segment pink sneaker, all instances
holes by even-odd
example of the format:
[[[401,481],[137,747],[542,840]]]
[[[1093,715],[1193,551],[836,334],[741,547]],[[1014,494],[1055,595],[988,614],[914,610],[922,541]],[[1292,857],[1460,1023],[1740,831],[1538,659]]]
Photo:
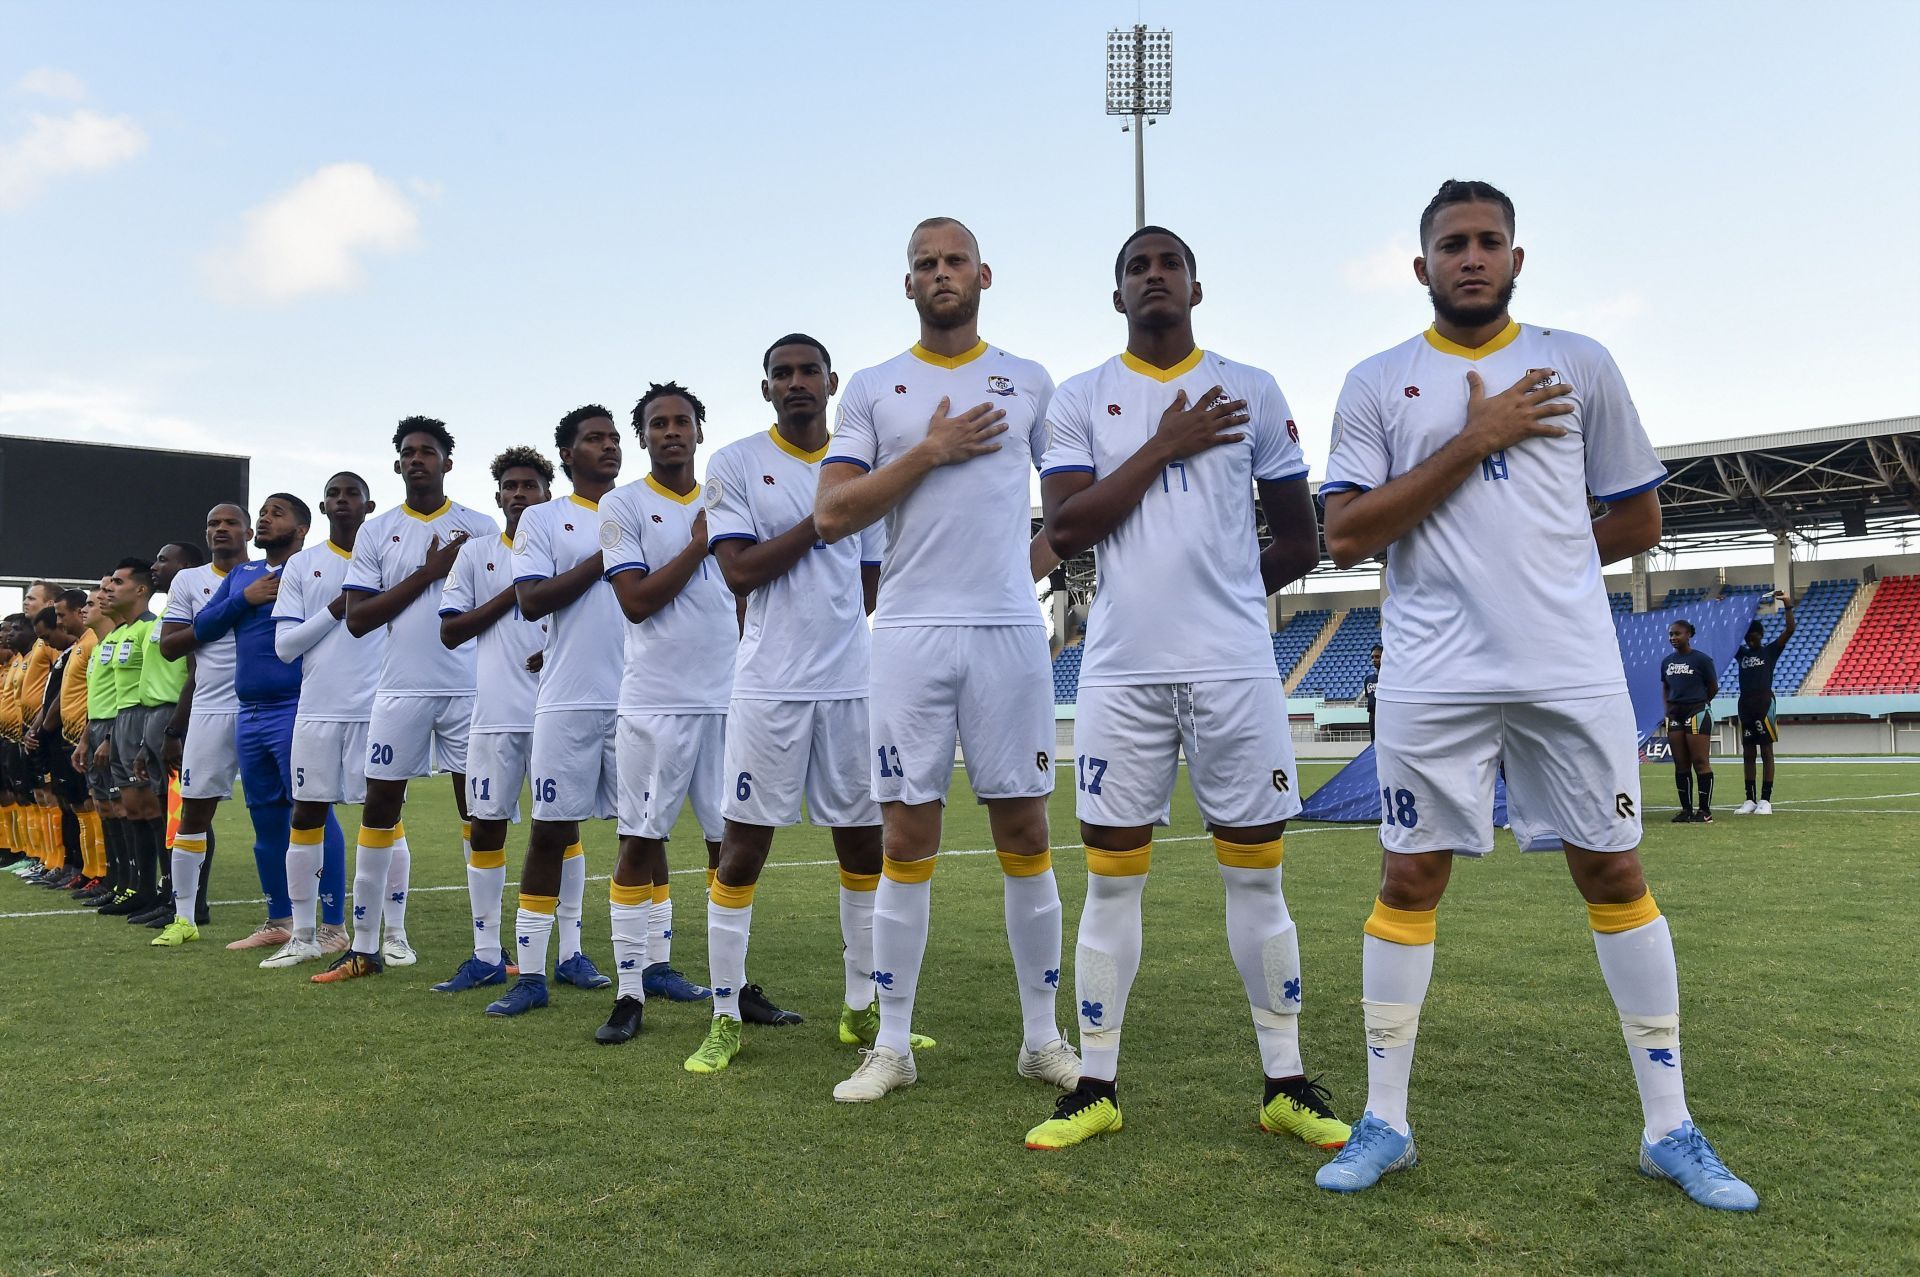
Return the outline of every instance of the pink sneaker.
[[[254,933],[228,944],[225,948],[230,951],[246,950],[267,947],[277,948],[291,940],[291,932],[286,920],[267,919]]]
[[[336,954],[345,952],[349,945],[349,937],[344,927],[321,924],[316,930],[316,939],[323,954]]]

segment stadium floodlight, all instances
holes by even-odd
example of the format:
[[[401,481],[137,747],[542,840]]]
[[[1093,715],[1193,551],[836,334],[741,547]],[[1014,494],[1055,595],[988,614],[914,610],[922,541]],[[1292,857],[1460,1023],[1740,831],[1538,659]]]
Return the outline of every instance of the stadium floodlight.
[[[1157,116],[1170,113],[1172,102],[1172,39],[1170,29],[1150,29],[1138,23],[1134,27],[1109,30],[1107,35],[1106,82],[1105,98],[1107,115],[1132,116],[1131,124],[1122,126],[1134,133],[1135,169],[1135,228],[1145,224],[1144,129]]]

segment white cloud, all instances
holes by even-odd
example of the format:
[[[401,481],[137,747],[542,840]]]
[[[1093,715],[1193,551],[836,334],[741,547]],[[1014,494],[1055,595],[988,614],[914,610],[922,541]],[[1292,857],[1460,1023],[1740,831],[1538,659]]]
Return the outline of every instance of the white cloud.
[[[37,68],[27,72],[12,86],[15,94],[44,97],[69,102],[78,102],[85,99],[87,92],[84,82],[74,73],[55,68]]]
[[[85,384],[54,384],[24,387],[0,387],[0,434],[14,434],[106,443],[123,443],[152,447],[223,452],[236,451],[234,438],[222,440],[214,431],[198,423],[154,409],[139,393],[120,388]]]
[[[128,116],[109,116],[83,107],[65,115],[29,114],[24,132],[0,143],[0,208],[19,207],[33,198],[51,181],[69,174],[104,171],[145,151],[148,140],[143,130]]]
[[[1409,235],[1397,234],[1388,243],[1365,255],[1350,260],[1343,264],[1342,273],[1347,283],[1357,291],[1368,292],[1403,291],[1413,282],[1411,261],[1420,254],[1418,247]]]
[[[313,294],[346,291],[358,286],[364,278],[363,255],[373,252],[396,253],[417,246],[419,214],[397,185],[362,163],[346,162],[324,166],[283,193],[246,212],[239,241],[211,253],[205,264],[214,293],[229,301],[283,302]]]

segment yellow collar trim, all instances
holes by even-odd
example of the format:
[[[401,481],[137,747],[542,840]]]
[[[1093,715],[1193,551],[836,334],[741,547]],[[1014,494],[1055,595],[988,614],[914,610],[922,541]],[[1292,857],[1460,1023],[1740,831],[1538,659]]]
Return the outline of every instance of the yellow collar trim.
[[[212,569],[216,579],[224,578],[230,570],[224,570],[215,565],[210,562],[209,565]],[[244,558],[241,562],[245,562]]]
[[[599,507],[597,502],[582,497],[575,493],[570,493],[568,499],[572,502],[589,510],[597,512]]]
[[[816,463],[822,460],[827,453],[830,442],[822,445],[819,449],[810,452],[801,449],[783,437],[775,426],[769,429],[769,434],[776,447],[786,454],[808,463]]]
[[[1425,339],[1432,347],[1442,353],[1475,360],[1499,351],[1512,343],[1520,335],[1521,327],[1517,322],[1510,320],[1509,325],[1480,347],[1474,348],[1465,347],[1442,336],[1432,326],[1424,332]]]
[[[352,559],[352,551],[344,549],[329,539],[325,544],[328,549],[332,550],[335,554],[344,559]]]
[[[1123,351],[1121,357],[1123,364],[1132,371],[1162,382],[1171,382],[1198,366],[1204,354],[1203,350],[1197,347],[1172,367],[1163,369],[1151,364],[1127,351]]]
[[[507,548],[512,549],[514,546],[514,539],[512,535],[503,532],[501,535],[501,541]]]
[[[653,475],[649,474],[645,479],[646,485],[657,494],[681,505],[689,505],[697,499],[701,490],[700,484],[696,484],[692,491],[684,495],[675,492],[661,484]]]
[[[443,498],[443,504],[433,512],[422,514],[403,502],[401,509],[407,515],[423,522],[433,521],[450,510],[451,506],[450,499]]]
[[[910,353],[922,361],[935,366],[950,369],[958,368],[982,356],[988,350],[988,344],[982,339],[973,348],[956,356],[945,356],[932,352],[917,342],[910,348]]]

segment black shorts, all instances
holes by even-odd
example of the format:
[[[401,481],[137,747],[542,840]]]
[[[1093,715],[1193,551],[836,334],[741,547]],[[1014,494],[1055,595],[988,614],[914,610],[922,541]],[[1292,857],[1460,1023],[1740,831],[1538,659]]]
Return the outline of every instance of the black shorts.
[[[1679,703],[1669,705],[1668,731],[1682,730],[1690,734],[1711,734],[1713,726],[1710,708],[1706,703]]]
[[[1763,702],[1740,701],[1738,711],[1743,741],[1748,743],[1777,742],[1779,736],[1775,712],[1776,704],[1774,698],[1770,696]]]

